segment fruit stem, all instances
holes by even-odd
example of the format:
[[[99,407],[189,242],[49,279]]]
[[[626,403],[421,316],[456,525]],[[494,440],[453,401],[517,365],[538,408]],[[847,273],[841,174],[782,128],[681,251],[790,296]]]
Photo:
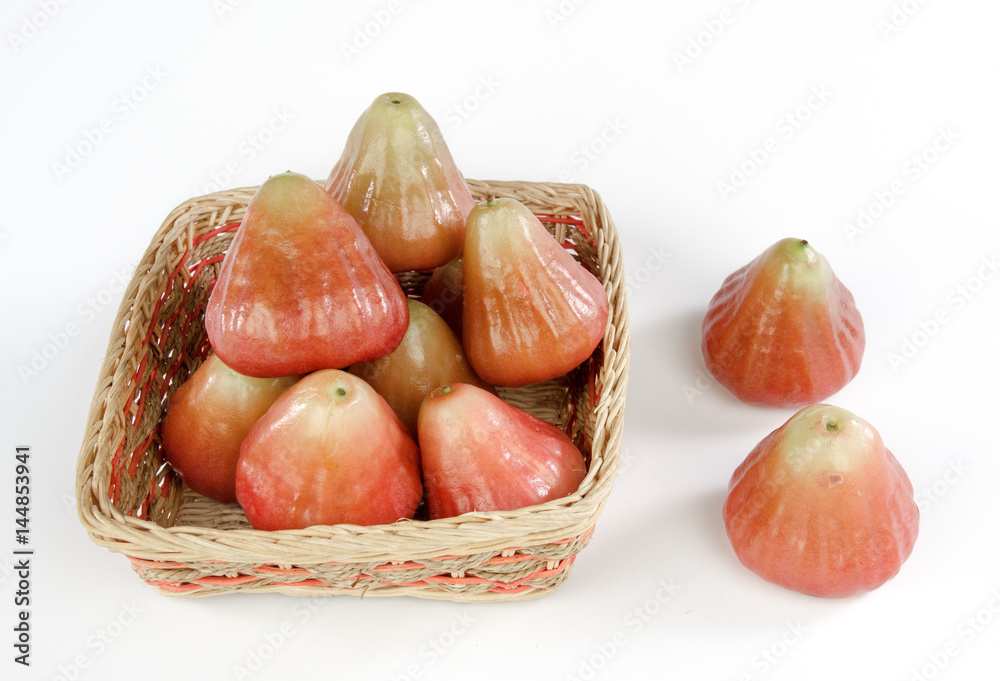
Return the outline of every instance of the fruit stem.
[[[496,198],[491,198],[486,202],[486,206],[491,208],[496,206],[499,205],[499,200]]]

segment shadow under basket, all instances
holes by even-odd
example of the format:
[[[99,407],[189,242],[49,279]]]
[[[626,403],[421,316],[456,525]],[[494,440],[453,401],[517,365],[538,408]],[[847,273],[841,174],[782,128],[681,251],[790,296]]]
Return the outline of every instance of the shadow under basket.
[[[195,370],[210,350],[204,327],[204,309],[226,250],[256,187],[219,192],[185,201],[167,217],[138,265],[117,314],[91,406],[77,468],[76,491],[80,519],[94,543],[128,557],[139,576],[162,593],[178,596],[211,596],[242,591],[277,592],[299,596],[352,594],[362,596],[402,595],[460,601],[491,601],[533,598],[550,592],[564,583],[577,554],[587,545],[612,487],[620,462],[629,353],[629,335],[621,248],[612,219],[596,193],[584,185],[469,180],[474,198],[507,197],[518,199],[538,216],[557,240],[601,280],[610,300],[609,322],[600,345],[586,362],[562,379],[521,388],[500,390],[501,398],[566,430],[588,461],[588,472],[577,493],[551,502],[509,512],[478,512],[447,519],[406,521],[367,527],[348,525],[316,526],[301,530],[259,531],[251,528],[239,506],[218,503],[191,491],[174,473],[161,454],[160,422],[171,393]],[[428,274],[404,273],[398,277],[407,294],[417,299]]]

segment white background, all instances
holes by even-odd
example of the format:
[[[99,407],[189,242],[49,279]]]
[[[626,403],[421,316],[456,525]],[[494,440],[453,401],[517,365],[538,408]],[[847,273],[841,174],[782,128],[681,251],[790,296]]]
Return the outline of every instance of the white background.
[[[847,0],[833,4],[770,0],[652,3],[571,0],[493,4],[406,0],[343,3],[213,0],[153,3],[8,0],[0,11],[2,69],[0,267],[4,323],[0,453],[0,674],[6,679],[330,678],[763,679],[980,679],[995,674],[1000,643],[1000,504],[996,429],[1000,287],[997,203],[1000,102],[1000,6],[989,0]],[[600,191],[618,225],[629,270],[632,355],[623,469],[593,538],[563,588],[540,600],[477,606],[403,598],[298,600],[278,594],[179,599],[160,595],[136,576],[125,558],[91,544],[77,518],[73,498],[75,459],[122,284],[163,219],[178,202],[217,188],[253,185],[286,168],[325,178],[357,116],[375,96],[392,89],[412,93],[436,117],[464,174],[472,178],[583,182]],[[913,554],[897,577],[875,592],[843,600],[812,599],[766,583],[739,565],[727,542],[720,511],[731,472],[757,442],[793,412],[742,405],[706,375],[699,348],[701,316],[723,277],[787,235],[810,239],[856,296],[869,339],[860,375],[831,400],[873,423],[910,475],[921,501],[921,532]],[[13,663],[14,446],[32,447],[32,667]]]

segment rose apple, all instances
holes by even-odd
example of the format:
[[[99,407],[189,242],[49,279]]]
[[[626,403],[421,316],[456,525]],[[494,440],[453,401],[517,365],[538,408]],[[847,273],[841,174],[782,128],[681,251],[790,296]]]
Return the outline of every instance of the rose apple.
[[[461,255],[443,265],[436,268],[424,286],[421,293],[422,301],[429,306],[443,318],[460,340],[462,338],[463,276],[463,259]]]
[[[586,473],[585,461],[580,451],[560,429],[504,402],[494,394],[468,384],[454,384],[435,391],[424,400],[419,412],[418,431],[429,514],[432,519],[450,517],[473,511],[500,511],[513,510],[567,496],[578,489]]]
[[[482,379],[497,386],[522,386],[563,376],[586,360],[599,344],[606,329],[609,303],[601,282],[567,252],[524,205],[513,199],[494,199],[479,203],[469,214],[463,258],[463,344],[470,362]]]
[[[800,407],[826,399],[849,383],[859,370],[865,343],[863,323],[851,293],[835,275],[827,260],[804,239],[782,239],[750,263],[730,275],[712,299],[703,322],[702,349],[708,371],[739,399],[749,403],[781,407]]]
[[[467,361],[460,341],[444,320],[428,306],[416,300],[409,300],[409,327],[400,345],[390,354],[370,362],[352,365],[349,371],[369,383],[389,404],[414,435],[417,431],[417,416],[424,397],[435,389],[455,382],[468,383],[491,390],[476,374]]]
[[[895,575],[912,551],[918,533],[919,515],[911,484],[904,470],[869,423],[844,409],[820,403],[803,409],[761,441],[733,473],[723,511],[727,533],[740,562],[764,579],[802,593],[826,597],[843,597],[877,588]]]
[[[254,378],[243,375],[226,366],[215,354],[211,354],[198,368],[170,397],[161,429],[163,454],[179,477],[194,491],[224,503],[236,503],[235,483],[237,462],[241,444],[255,423],[284,391],[298,380],[298,376],[275,378]]]
[[[400,342],[408,325],[406,298],[395,277],[389,272],[355,222],[313,179],[288,171],[265,180],[252,199],[226,255],[206,309],[205,326],[214,350],[227,365],[246,375],[262,377],[302,374],[318,369],[346,367],[355,362],[371,360],[392,351]]]
[[[332,170],[325,186],[332,195],[358,222],[388,267],[394,272],[432,269],[456,257],[462,251],[466,217],[474,204],[470,191],[454,161],[436,122],[413,97],[402,93],[387,93],[377,97],[351,130],[341,157]]]
[[[422,498],[419,453],[416,443],[387,403],[361,379],[340,370],[320,370],[305,377],[283,394],[254,426],[242,444],[237,471],[236,494],[250,524],[260,530],[300,529],[313,525],[349,524],[366,525],[390,523],[413,516]]]

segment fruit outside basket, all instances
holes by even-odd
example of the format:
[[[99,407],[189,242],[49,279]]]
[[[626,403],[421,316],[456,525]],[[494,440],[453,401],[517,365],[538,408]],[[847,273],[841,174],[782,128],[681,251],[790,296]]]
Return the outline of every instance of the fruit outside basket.
[[[523,599],[545,595],[563,584],[577,555],[588,543],[611,490],[620,462],[629,353],[629,335],[621,247],[610,215],[595,192],[584,185],[469,180],[474,198],[512,197],[527,205],[569,251],[600,278],[610,299],[609,323],[600,346],[584,364],[563,379],[517,389],[499,389],[502,398],[566,430],[588,458],[588,474],[577,492],[567,497],[517,511],[477,513],[430,521],[410,520],[370,527],[338,525],[269,532],[252,529],[238,506],[219,504],[192,491],[177,478],[161,455],[159,425],[170,394],[196,369],[209,350],[203,323],[204,308],[228,246],[255,188],[234,189],[192,199],[177,207],[165,220],[136,269],[117,315],[91,407],[77,469],[77,499],[80,518],[93,542],[127,556],[140,577],[163,593],[178,596],[210,596],[242,591],[277,592],[299,596],[352,594],[362,596],[401,595],[472,602]],[[417,298],[427,274],[405,273],[399,279],[407,294]]]

